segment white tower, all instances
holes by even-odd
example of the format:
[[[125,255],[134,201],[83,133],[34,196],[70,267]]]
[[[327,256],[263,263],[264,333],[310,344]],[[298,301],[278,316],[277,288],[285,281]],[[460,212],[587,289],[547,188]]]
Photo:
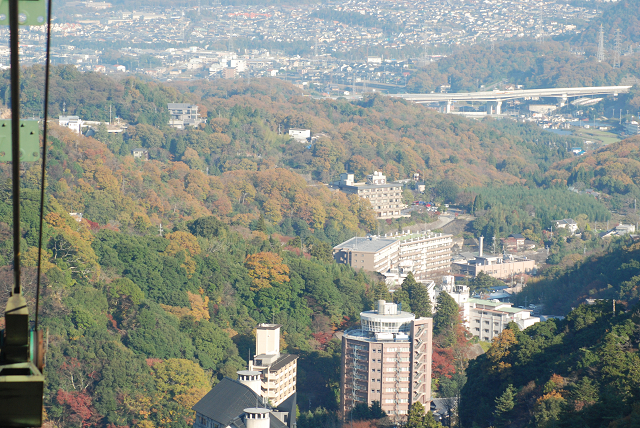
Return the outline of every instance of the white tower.
[[[257,371],[247,370],[237,371],[238,377],[238,381],[242,384],[247,386],[254,391],[257,395],[262,396],[261,384],[261,372]]]
[[[270,410],[263,408],[244,408],[245,416],[245,424],[246,428],[270,428]]]

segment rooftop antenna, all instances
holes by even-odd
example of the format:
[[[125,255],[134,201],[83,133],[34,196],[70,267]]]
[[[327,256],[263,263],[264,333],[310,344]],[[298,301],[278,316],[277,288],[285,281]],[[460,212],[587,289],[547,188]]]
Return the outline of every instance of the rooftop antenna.
[[[602,25],[601,23],[598,38],[597,60],[599,62],[603,62],[605,59],[604,38],[604,34]]]
[[[616,28],[615,35],[614,56],[613,64],[613,68],[620,68],[620,60],[622,47],[621,42],[621,37],[620,30]]]

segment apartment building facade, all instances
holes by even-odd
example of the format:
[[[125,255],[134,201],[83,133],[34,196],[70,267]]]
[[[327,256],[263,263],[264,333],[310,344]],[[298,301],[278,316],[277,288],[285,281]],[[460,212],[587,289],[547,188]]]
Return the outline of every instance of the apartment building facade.
[[[400,241],[394,238],[382,238],[375,236],[370,236],[366,237],[354,237],[340,244],[333,248],[333,256],[335,261],[339,263],[348,264],[355,269],[360,269],[373,272],[383,273],[397,265],[399,255]]]
[[[338,245],[333,248],[334,259],[339,263],[349,264],[355,269],[362,269],[383,274],[398,268],[405,273],[411,271],[417,280],[424,281],[450,273],[453,241],[453,235],[427,231],[423,232],[405,232],[381,236],[355,237]]]
[[[400,420],[406,418],[410,404],[419,402],[429,409],[431,393],[432,333],[432,318],[416,318],[413,314],[401,311],[397,304],[379,300],[375,310],[361,313],[361,328],[345,331],[342,340],[341,380],[341,404],[344,417],[358,404],[363,403],[369,405],[375,401],[379,402],[382,408],[390,417]]]
[[[453,265],[455,270],[459,273],[466,274],[475,277],[482,271],[486,274],[495,278],[504,279],[511,278],[516,275],[532,273],[536,268],[535,260],[524,258],[518,258],[511,256],[492,256],[488,257],[480,256],[472,260],[468,260],[463,262],[455,262]]]
[[[334,184],[342,191],[349,194],[355,194],[369,201],[373,209],[376,213],[377,218],[382,219],[403,217],[402,210],[407,207],[402,201],[402,195],[403,189],[401,183],[387,183],[386,176],[379,171],[375,171],[366,177],[366,182],[360,183],[355,183],[354,174],[344,173],[340,175],[340,181]]]
[[[453,241],[453,236],[449,234],[427,232],[404,233],[397,236],[400,241],[399,252],[399,265],[405,270],[409,269],[417,280],[426,280],[449,274],[451,271],[451,265]]]

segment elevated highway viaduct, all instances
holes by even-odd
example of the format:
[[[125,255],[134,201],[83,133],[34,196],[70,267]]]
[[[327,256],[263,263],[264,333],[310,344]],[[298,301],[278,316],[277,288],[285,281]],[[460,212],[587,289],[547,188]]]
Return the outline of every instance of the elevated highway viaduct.
[[[602,86],[598,87],[584,87],[562,88],[536,89],[493,91],[458,93],[440,93],[418,94],[390,94],[387,96],[401,98],[418,103],[426,103],[437,102],[446,103],[446,113],[451,112],[451,104],[454,102],[465,101],[471,101],[495,103],[495,114],[501,114],[501,107],[503,102],[516,99],[547,98],[556,98],[565,102],[570,98],[574,98],[595,95],[615,95],[629,92],[632,86]]]

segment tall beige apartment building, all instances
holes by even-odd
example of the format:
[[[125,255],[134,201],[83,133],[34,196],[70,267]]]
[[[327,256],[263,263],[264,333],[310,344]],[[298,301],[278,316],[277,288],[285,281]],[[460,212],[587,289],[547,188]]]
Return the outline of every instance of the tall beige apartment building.
[[[339,263],[349,264],[355,269],[361,269],[374,272],[383,273],[395,268],[401,268],[406,272],[411,271],[417,280],[425,280],[441,276],[450,273],[451,267],[453,236],[449,234],[426,232],[411,232],[391,234],[381,237],[377,236],[359,237],[352,238],[334,247],[333,252],[334,259]]]
[[[333,183],[342,191],[349,194],[355,194],[365,199],[369,200],[374,211],[379,219],[396,218],[402,217],[401,210],[407,207],[402,201],[402,184],[398,183],[387,183],[385,175],[377,171],[372,172],[374,173],[367,176],[366,182],[358,183],[354,181],[354,174],[341,173],[340,177],[340,181]]]
[[[428,410],[431,398],[432,330],[432,318],[415,318],[414,314],[401,311],[397,304],[379,300],[375,310],[360,313],[362,327],[344,332],[342,341],[341,382],[341,404],[344,417],[360,402],[369,405],[374,401],[378,401],[385,412],[394,419],[406,418],[409,406],[415,402],[421,402]]]
[[[280,330],[281,326],[277,324],[261,324],[257,326],[256,337],[256,354],[251,362],[249,362],[249,371],[253,371],[261,373],[261,395],[270,402],[272,406],[277,407],[296,392],[297,360],[299,356],[290,354],[280,354]]]

